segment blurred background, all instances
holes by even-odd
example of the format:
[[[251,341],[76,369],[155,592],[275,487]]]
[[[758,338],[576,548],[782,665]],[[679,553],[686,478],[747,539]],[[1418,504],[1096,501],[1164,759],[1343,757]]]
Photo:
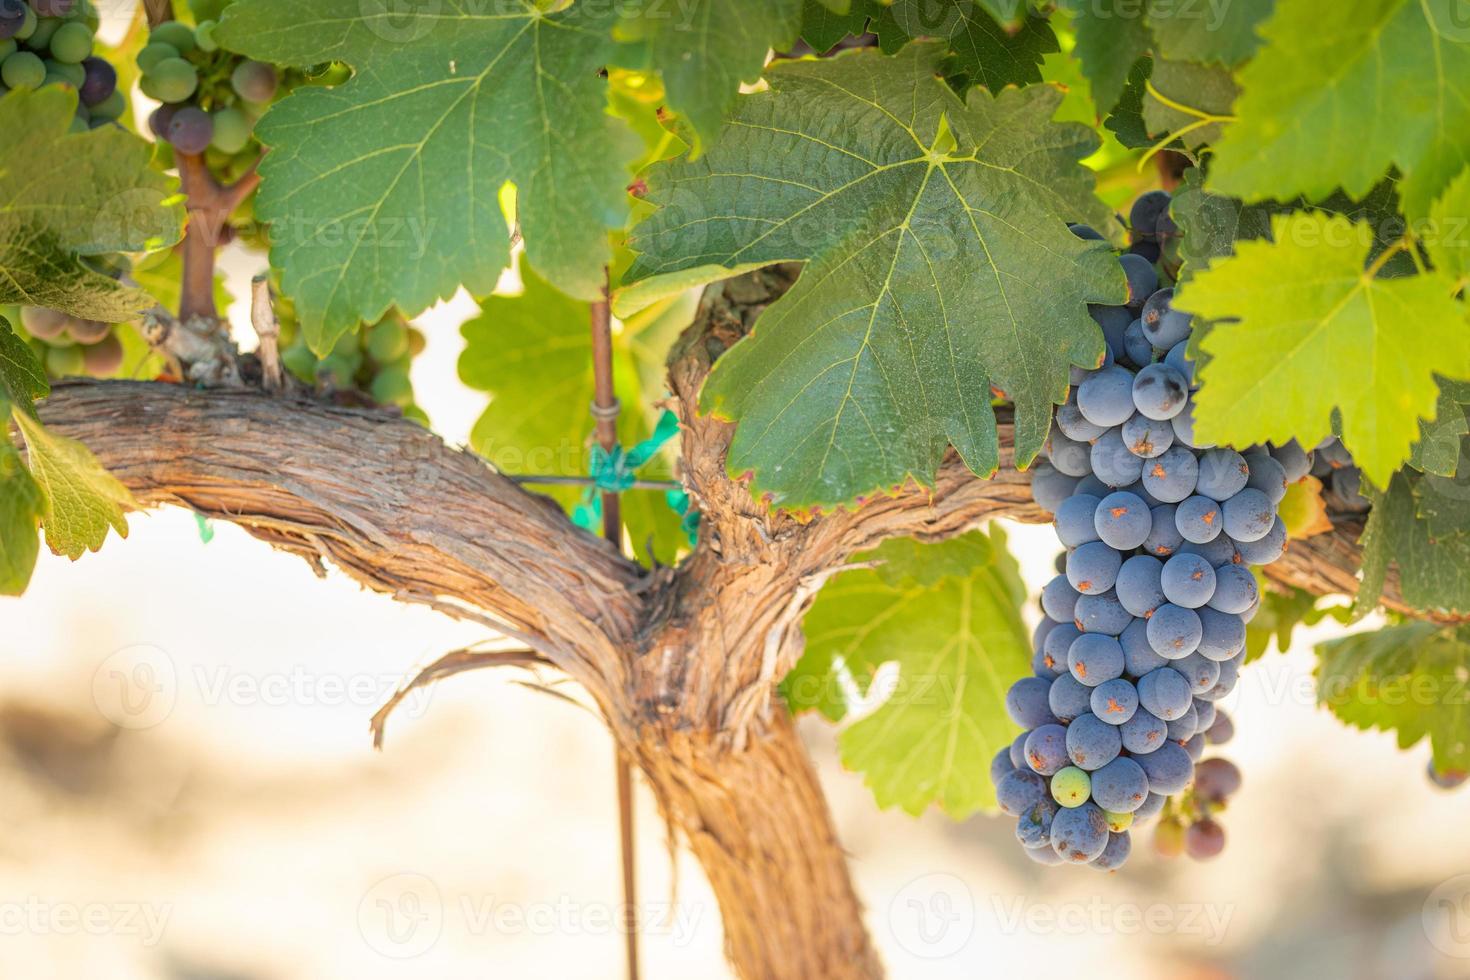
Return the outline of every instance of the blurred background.
[[[75,564],[46,555],[25,598],[0,600],[0,793],[7,830],[0,843],[0,976],[169,980],[320,980],[330,978],[618,977],[621,969],[616,809],[610,738],[592,713],[523,685],[530,675],[510,670],[464,674],[412,695],[390,720],[384,752],[372,751],[367,720],[413,668],[487,634],[365,591],[335,572],[319,581],[305,564],[220,523],[207,544],[192,513],[170,510],[133,516],[130,536]],[[1135,978],[1470,978],[1470,792],[1437,791],[1424,779],[1427,745],[1399,752],[1391,735],[1348,730],[1315,704],[1311,642],[1342,632],[1331,620],[1245,670],[1229,703],[1238,735],[1223,751],[1243,768],[1246,784],[1226,815],[1227,852],[1209,864],[1155,858],[1144,839],[1122,872],[1036,867],[1014,845],[1011,819],[979,816],[963,822],[877,811],[867,788],[835,760],[833,728],[810,717],[801,726],[824,781],[874,935],[895,977],[1049,977],[1105,957],[1111,973]],[[725,977],[718,912],[697,865],[686,853],[672,856],[651,799],[639,789],[638,854],[646,977]],[[474,307],[464,295],[418,319],[430,342],[414,369],[419,400],[451,443],[465,440],[484,398],[454,382],[460,323]],[[1034,594],[1050,575],[1057,544],[1049,527],[1008,527]],[[236,296],[253,268],[237,255],[228,266]]]
[[[367,721],[404,678],[447,651],[491,638],[482,630],[363,591],[335,571],[319,581],[307,566],[221,523],[202,530],[188,511],[134,515],[129,536],[74,564],[44,554],[27,596],[0,604],[0,977],[130,980],[353,980],[620,976],[623,957],[612,744],[596,716],[526,685],[531,676],[512,670],[470,672],[409,696],[390,721],[384,752],[373,752]],[[1238,735],[1222,752],[1242,768],[1246,784],[1225,815],[1227,851],[1206,865],[1154,857],[1143,834],[1120,872],[1034,866],[1014,843],[1012,819],[978,816],[963,822],[878,811],[860,777],[841,769],[831,726],[810,716],[800,726],[822,778],[877,943],[893,977],[1044,978],[1083,970],[1138,980],[1157,978],[1470,978],[1470,790],[1444,793],[1425,780],[1426,744],[1400,752],[1390,734],[1351,731],[1315,705],[1312,643],[1344,632],[1330,619],[1247,669],[1227,703]],[[670,845],[650,798],[639,788],[637,851],[645,977],[726,977],[718,910],[695,861]],[[485,397],[457,383],[458,327],[476,308],[464,294],[416,319],[429,345],[414,362],[415,397],[447,441],[465,443]],[[1057,543],[1049,527],[1007,527],[1034,595],[1050,576]],[[225,262],[231,293],[244,297],[261,260],[232,251]],[[1137,177],[1101,187],[1110,200],[1131,198]],[[109,7],[113,31],[126,24],[132,3]],[[230,310],[240,338],[250,338],[246,309]]]

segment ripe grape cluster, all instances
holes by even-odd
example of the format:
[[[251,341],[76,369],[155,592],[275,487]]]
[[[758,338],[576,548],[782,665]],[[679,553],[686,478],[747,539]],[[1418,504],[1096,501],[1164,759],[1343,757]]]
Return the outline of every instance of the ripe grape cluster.
[[[344,335],[326,357],[319,358],[310,350],[298,326],[293,305],[289,298],[277,295],[276,308],[281,330],[282,363],[294,376],[306,384],[338,392],[365,391],[375,404],[398,406],[405,416],[427,424],[427,416],[415,402],[410,373],[412,358],[423,351],[427,339],[396,310],[391,310],[375,324]]]
[[[991,763],[1000,808],[1018,819],[1017,835],[1029,856],[1044,864],[1079,863],[1110,871],[1123,865],[1131,850],[1130,829],[1161,816],[1155,842],[1161,852],[1210,857],[1223,847],[1224,833],[1213,817],[1240,785],[1239,771],[1225,759],[1201,760],[1207,743],[1224,743],[1234,728],[1216,703],[1232,691],[1245,655],[1246,625],[1262,601],[1251,566],[1273,562],[1286,547],[1286,526],[1276,511],[1290,484],[1308,475],[1314,459],[1295,444],[1239,450],[1207,444],[1196,435],[1191,397],[1197,386],[1188,347],[1192,318],[1175,308],[1150,256],[1133,251],[1119,257],[1129,287],[1126,305],[1091,309],[1107,344],[1103,362],[1096,370],[1075,370],[1067,402],[1057,409],[1045,457],[1032,472],[1033,498],[1052,515],[1064,548],[1057,576],[1041,591],[1043,618],[1034,635],[1033,675],[1018,680],[1007,693],[1007,712],[1025,731]],[[1159,203],[1156,191],[1134,205],[1133,224],[1159,228]],[[1073,228],[1080,238],[1101,238],[1089,228]]]
[[[128,106],[124,94],[117,89],[117,72],[105,59],[93,55],[98,18],[89,0],[0,0],[0,97],[11,89],[35,89],[50,85],[67,85],[79,93],[78,107],[70,125],[75,133],[117,121]]]

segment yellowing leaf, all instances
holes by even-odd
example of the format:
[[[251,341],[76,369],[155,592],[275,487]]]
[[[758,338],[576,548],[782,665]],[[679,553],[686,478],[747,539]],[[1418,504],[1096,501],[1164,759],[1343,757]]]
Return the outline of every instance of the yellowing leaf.
[[[1288,487],[1285,496],[1278,505],[1278,514],[1285,522],[1289,538],[1302,539],[1318,534],[1330,532],[1333,528],[1322,493],[1322,483],[1317,477],[1308,476]]]
[[[44,502],[40,488],[21,462],[19,455],[4,434],[0,432],[0,595],[18,595],[23,592],[30,579],[39,551],[38,524],[43,512]]]
[[[32,473],[46,498],[42,519],[48,545],[54,552],[75,560],[88,550],[96,551],[102,546],[110,526],[122,537],[128,535],[124,509],[136,506],[130,493],[124,485],[104,470],[93,455],[82,443],[49,433],[39,422],[22,412],[14,412],[14,417],[25,439]]]
[[[1341,411],[1344,442],[1373,483],[1383,487],[1419,438],[1419,419],[1435,416],[1437,399],[1435,372],[1452,378],[1470,378],[1470,331],[1465,308],[1453,299],[1451,284],[1439,273],[1400,278],[1371,278],[1364,269],[1372,237],[1371,228],[1336,216],[1297,213],[1272,218],[1273,242],[1240,241],[1233,257],[1215,261],[1180,288],[1176,307],[1217,322],[1199,343],[1210,360],[1203,366],[1197,404],[1197,431],[1204,440],[1233,445],[1297,440],[1311,446],[1330,434],[1333,409]]]

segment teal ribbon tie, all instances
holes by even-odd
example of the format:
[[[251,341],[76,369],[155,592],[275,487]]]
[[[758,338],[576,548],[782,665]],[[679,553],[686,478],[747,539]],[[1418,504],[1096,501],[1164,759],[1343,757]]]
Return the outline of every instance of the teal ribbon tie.
[[[650,461],[665,444],[677,435],[679,428],[678,417],[671,411],[665,409],[650,436],[626,450],[619,444],[608,450],[595,445],[590,454],[589,475],[593,482],[584,492],[581,502],[574,508],[572,519],[580,527],[595,532],[600,529],[603,514],[602,497],[604,493],[622,493],[632,488],[636,481],[636,471]],[[681,517],[681,526],[692,545],[697,535],[699,515],[685,491],[670,491],[666,495],[667,502]]]

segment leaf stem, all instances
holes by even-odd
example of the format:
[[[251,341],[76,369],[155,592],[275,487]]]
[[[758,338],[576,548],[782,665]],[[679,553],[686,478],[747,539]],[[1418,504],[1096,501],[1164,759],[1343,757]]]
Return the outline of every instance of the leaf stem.
[[[1181,113],[1201,120],[1213,122],[1233,122],[1238,120],[1236,116],[1227,114],[1223,115],[1208,112],[1178,102],[1163,94],[1148,79],[1145,83],[1146,90],[1154,99],[1167,107]]]

